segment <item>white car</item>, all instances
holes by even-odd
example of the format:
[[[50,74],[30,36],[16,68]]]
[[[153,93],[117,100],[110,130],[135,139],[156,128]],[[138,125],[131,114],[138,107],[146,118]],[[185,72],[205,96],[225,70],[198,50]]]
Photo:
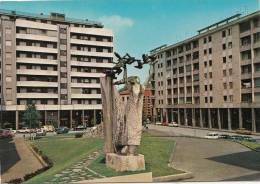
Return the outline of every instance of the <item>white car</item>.
[[[162,125],[162,123],[160,122],[156,122],[156,125]]]
[[[167,125],[173,127],[178,127],[179,126],[176,122],[172,122]]]
[[[28,127],[24,127],[21,129],[17,130],[18,133],[30,133],[31,131]]]
[[[215,132],[212,132],[208,133],[205,137],[205,138],[210,139],[218,139],[219,138],[219,134]]]

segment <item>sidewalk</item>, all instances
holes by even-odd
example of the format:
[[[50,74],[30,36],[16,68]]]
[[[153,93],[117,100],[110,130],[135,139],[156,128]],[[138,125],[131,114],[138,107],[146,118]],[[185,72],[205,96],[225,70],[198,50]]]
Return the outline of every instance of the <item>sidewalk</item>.
[[[2,182],[7,182],[11,180],[24,177],[27,174],[33,173],[37,170],[41,169],[43,166],[40,162],[34,155],[28,147],[25,142],[23,138],[15,138],[12,140],[5,139],[0,141],[1,153],[1,164],[2,170],[1,172]]]

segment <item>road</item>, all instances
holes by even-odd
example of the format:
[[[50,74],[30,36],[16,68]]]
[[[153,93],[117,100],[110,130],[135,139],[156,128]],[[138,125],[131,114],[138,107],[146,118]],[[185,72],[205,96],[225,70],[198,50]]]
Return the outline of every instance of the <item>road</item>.
[[[41,163],[39,161],[33,154],[26,144],[23,138],[15,138],[13,139],[0,139],[0,150],[1,172],[1,176],[2,182],[6,182],[15,179],[23,177],[25,174],[29,174],[43,167]]]
[[[251,181],[260,180],[260,153],[251,150],[237,143],[229,141],[221,140],[211,140],[198,138],[186,137],[173,137],[172,139],[176,141],[176,146],[173,154],[173,158],[171,164],[174,167],[186,171],[192,172],[195,177],[186,181],[247,181]],[[150,127],[149,131],[156,136],[166,136],[170,134],[166,127],[162,128]]]
[[[202,129],[195,128],[183,127],[170,127],[166,126],[154,125],[151,124],[147,126],[150,129],[154,129],[162,131],[166,133],[167,135],[172,136],[186,136],[199,137],[203,137],[207,135],[207,133],[211,132],[215,132],[219,134],[237,135],[241,135],[242,134],[238,134],[225,131],[212,130]],[[251,135],[249,136],[259,141],[260,141],[260,136],[258,135]]]

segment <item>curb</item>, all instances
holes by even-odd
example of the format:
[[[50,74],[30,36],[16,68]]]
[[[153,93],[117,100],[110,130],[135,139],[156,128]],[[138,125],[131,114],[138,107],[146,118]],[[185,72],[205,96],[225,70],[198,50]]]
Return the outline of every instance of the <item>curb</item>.
[[[235,142],[237,143],[252,150],[256,152],[260,153],[260,150],[254,149],[256,148],[249,147],[249,146],[244,144],[240,142]]]
[[[177,181],[187,179],[193,178],[193,177],[192,173],[188,172],[179,174],[171,175],[170,175],[158,177],[153,178],[153,182],[164,182]]]
[[[41,163],[43,167],[47,167],[48,165],[42,158],[40,155],[38,155],[32,147],[33,146],[29,145],[29,144],[26,140],[25,143],[30,150],[40,163]]]

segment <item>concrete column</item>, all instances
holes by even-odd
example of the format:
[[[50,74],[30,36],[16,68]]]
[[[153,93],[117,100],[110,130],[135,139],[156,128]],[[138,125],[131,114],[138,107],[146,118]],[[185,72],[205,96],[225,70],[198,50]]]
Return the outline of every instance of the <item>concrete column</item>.
[[[16,127],[15,125],[17,131],[19,128],[19,111],[15,111],[16,121]]]
[[[255,132],[256,132],[256,127],[255,114],[255,109],[253,108],[251,109],[252,119],[252,131]]]
[[[47,112],[48,111],[44,110],[44,120],[45,126],[47,123]]]
[[[94,125],[96,125],[96,110],[94,108],[93,113],[94,113],[93,120]]]
[[[172,122],[175,121],[175,117],[174,110],[172,108],[171,111]]]
[[[72,128],[73,116],[72,118],[73,114],[71,109],[70,111],[70,126],[71,130]]]
[[[204,120],[202,110],[200,107],[200,127],[203,128],[203,124]]]
[[[221,130],[221,120],[220,113],[220,109],[218,107],[217,111],[218,121],[218,129]]]
[[[184,122],[185,126],[188,126],[187,113],[187,111],[185,107],[184,110]]]
[[[177,121],[179,122],[177,122],[180,126],[180,109],[178,107],[177,114],[178,118],[177,116],[178,120]]]
[[[230,108],[226,109],[228,110],[228,130],[232,130],[231,123],[231,115]]]
[[[85,114],[83,109],[82,112],[82,122],[83,126],[86,126],[85,121]]]
[[[196,109],[192,108],[192,126],[195,127],[196,126],[195,117],[195,110]]]
[[[209,128],[212,128],[211,113],[211,110],[212,109],[208,108],[208,118]]]
[[[242,110],[243,109],[239,108],[239,128],[242,128],[243,126],[242,112]]]
[[[58,110],[58,127],[60,127],[60,110]]]

